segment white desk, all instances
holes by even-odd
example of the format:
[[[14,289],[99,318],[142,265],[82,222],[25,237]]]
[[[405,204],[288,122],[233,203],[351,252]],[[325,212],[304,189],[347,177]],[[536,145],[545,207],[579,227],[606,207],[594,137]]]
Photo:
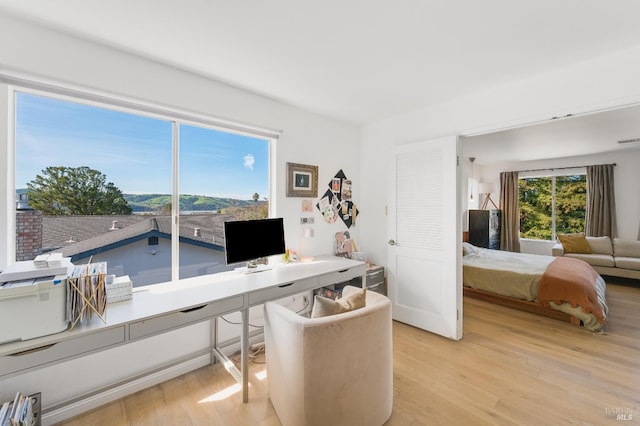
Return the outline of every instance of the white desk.
[[[248,401],[248,376],[249,308],[268,301],[282,298],[365,275],[367,266],[363,262],[332,256],[323,256],[308,262],[273,265],[273,269],[251,274],[245,274],[235,271],[196,277],[139,288],[131,300],[108,305],[105,324],[98,318],[76,327],[72,330],[21,342],[16,342],[0,345],[0,379],[119,345],[209,319],[231,312],[240,311],[242,318],[241,351],[241,367],[239,372],[230,371],[242,384],[244,402]],[[226,359],[213,343],[212,352],[220,360]]]

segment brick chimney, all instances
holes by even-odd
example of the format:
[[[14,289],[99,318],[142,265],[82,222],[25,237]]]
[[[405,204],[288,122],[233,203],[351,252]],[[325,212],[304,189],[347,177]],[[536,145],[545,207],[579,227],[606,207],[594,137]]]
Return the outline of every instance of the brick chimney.
[[[25,194],[21,194],[20,198],[17,204],[16,213],[16,261],[32,260],[41,253],[42,245],[42,235],[43,231],[42,220],[42,212],[34,210],[29,207]]]

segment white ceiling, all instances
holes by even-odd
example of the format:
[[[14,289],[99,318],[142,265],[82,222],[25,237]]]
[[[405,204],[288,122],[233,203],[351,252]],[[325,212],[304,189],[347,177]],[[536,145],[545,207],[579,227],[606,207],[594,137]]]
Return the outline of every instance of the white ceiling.
[[[327,0],[320,2],[293,0],[120,0],[98,1],[76,0],[0,0],[0,11],[188,70],[322,114],[355,123],[363,123],[397,114],[632,47],[640,44],[640,3],[636,0],[541,0],[529,1],[497,0]]]
[[[640,141],[621,144],[617,142],[640,138],[640,105],[601,112],[551,120],[547,122],[463,139],[463,157],[476,157],[475,164],[480,165],[509,162],[541,160],[555,158],[572,157],[578,155],[591,155],[620,150],[640,150]]]
[[[0,0],[0,11],[243,88],[321,114],[357,124],[384,118],[640,45],[639,0],[537,0],[533,1],[493,0],[327,0],[320,2],[293,0],[180,0],[113,0],[105,1],[67,0]],[[640,137],[640,110],[631,110],[558,120],[549,124],[474,138],[473,144],[465,143],[465,156],[476,156],[480,165],[490,152],[494,161],[537,159],[603,152],[623,148],[637,148],[640,144],[618,145],[617,139]]]

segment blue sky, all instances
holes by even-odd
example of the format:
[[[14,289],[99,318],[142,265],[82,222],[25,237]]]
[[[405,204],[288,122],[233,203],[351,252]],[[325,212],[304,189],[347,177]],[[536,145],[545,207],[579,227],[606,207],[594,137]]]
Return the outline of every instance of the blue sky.
[[[171,122],[67,101],[23,93],[19,93],[16,106],[16,188],[22,188],[47,166],[91,167],[106,175],[107,181],[112,182],[125,193],[171,193]],[[268,144],[265,140],[187,125],[180,125],[180,193],[187,194],[217,196],[248,199],[256,192],[263,198],[268,195]]]

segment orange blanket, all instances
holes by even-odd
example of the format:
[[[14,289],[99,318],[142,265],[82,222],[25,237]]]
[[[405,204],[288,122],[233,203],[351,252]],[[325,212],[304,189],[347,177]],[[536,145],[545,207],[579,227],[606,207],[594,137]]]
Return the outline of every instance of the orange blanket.
[[[602,308],[598,302],[596,287],[596,281],[599,275],[589,264],[579,259],[564,257],[558,257],[551,262],[542,276],[539,284],[538,295],[538,302],[547,307],[552,302],[559,304],[566,302],[570,303],[572,307],[580,306],[585,313],[593,313],[602,324],[606,321]]]

